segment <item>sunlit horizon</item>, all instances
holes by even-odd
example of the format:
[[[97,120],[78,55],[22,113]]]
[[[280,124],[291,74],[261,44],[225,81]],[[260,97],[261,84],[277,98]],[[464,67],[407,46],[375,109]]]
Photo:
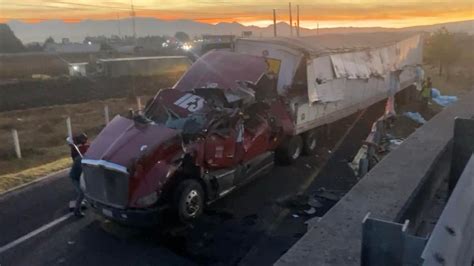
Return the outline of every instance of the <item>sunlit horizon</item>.
[[[375,27],[398,28],[470,20],[474,19],[473,4],[471,0],[409,0],[389,1],[361,0],[357,1],[341,0],[324,1],[320,0],[301,0],[293,2],[293,19],[296,20],[296,6],[300,5],[300,26],[311,29],[320,28],[349,27]],[[272,10],[277,9],[277,21],[289,23],[288,2],[269,0],[263,0],[258,2],[247,0],[222,0],[215,2],[211,1],[193,0],[157,1],[133,0],[136,17],[149,17],[164,20],[191,20],[204,23],[215,24],[222,22],[237,22],[246,26],[266,27],[272,24]],[[67,0],[26,0],[22,1],[4,0],[0,4],[0,22],[4,23],[13,20],[18,20],[29,23],[36,23],[47,20],[60,20],[70,23],[74,23],[86,20],[104,20],[127,19],[131,17],[131,0],[110,0],[105,2],[88,0],[78,0],[74,2]]]

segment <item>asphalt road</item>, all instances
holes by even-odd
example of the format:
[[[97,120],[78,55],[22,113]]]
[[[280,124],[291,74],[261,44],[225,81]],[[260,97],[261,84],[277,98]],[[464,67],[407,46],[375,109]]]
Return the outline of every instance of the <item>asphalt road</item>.
[[[321,143],[317,156],[302,157],[293,166],[276,166],[270,174],[260,178],[212,205],[203,216],[192,228],[157,228],[145,230],[125,228],[103,220],[88,211],[86,218],[65,217],[68,213],[68,201],[74,199],[74,191],[65,173],[60,174],[47,180],[4,197],[0,197],[0,265],[193,265],[267,265],[272,263],[304,234],[306,226],[304,222],[311,217],[323,215],[336,201],[321,201],[322,205],[312,214],[305,214],[288,199],[298,194],[309,194],[319,188],[348,190],[357,180],[347,168],[347,164],[369,132],[372,122],[378,118],[383,110],[383,104],[377,104],[362,115],[357,114],[342,120],[332,127],[328,138]],[[21,243],[5,251],[1,251],[2,247],[61,217],[65,220],[56,224],[32,237],[28,237]]]

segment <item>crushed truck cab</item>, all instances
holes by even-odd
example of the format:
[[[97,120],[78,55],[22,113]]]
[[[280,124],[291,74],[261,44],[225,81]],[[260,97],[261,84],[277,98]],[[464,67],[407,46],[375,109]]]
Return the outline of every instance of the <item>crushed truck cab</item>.
[[[395,94],[419,81],[415,69],[421,61],[420,38],[416,36],[386,47],[379,47],[369,50],[341,53],[319,50],[312,46],[305,46],[301,39],[294,42],[284,39],[236,40],[235,51],[212,51],[197,60],[172,88],[160,90],[144,109],[128,117],[117,116],[106,126],[93,142],[82,160],[85,194],[92,206],[101,214],[109,219],[128,224],[147,225],[156,223],[165,209],[184,222],[191,222],[201,215],[206,205],[211,203],[270,170],[275,162],[291,163],[302,154],[313,154],[317,147],[320,126],[334,122]]]

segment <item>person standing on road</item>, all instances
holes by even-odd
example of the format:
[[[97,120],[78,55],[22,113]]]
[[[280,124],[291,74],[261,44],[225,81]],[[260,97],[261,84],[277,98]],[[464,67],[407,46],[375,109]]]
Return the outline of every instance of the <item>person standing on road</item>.
[[[421,98],[424,110],[428,110],[428,106],[430,99],[431,101],[432,93],[432,84],[431,79],[432,78],[428,77],[427,78],[423,83],[422,89],[420,93],[421,94]]]
[[[80,179],[82,172],[82,164],[81,166],[82,155],[86,152],[89,147],[88,138],[85,133],[82,133],[77,136],[73,137],[72,142],[70,145],[71,151],[71,157],[73,162],[70,170],[69,175],[71,179],[77,194],[74,211],[74,215],[77,217],[83,217],[84,213],[81,210],[81,205],[84,199],[84,193],[81,188],[80,183]]]

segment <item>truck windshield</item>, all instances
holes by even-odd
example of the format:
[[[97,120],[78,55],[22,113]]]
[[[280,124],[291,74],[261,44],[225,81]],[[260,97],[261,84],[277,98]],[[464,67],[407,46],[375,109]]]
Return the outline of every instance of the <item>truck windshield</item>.
[[[191,121],[198,127],[201,128],[205,125],[205,115],[201,113],[192,113],[184,117],[182,117],[177,114],[158,101],[156,101],[145,111],[145,117],[158,124],[164,124],[166,127],[174,129],[183,129],[184,126]]]

